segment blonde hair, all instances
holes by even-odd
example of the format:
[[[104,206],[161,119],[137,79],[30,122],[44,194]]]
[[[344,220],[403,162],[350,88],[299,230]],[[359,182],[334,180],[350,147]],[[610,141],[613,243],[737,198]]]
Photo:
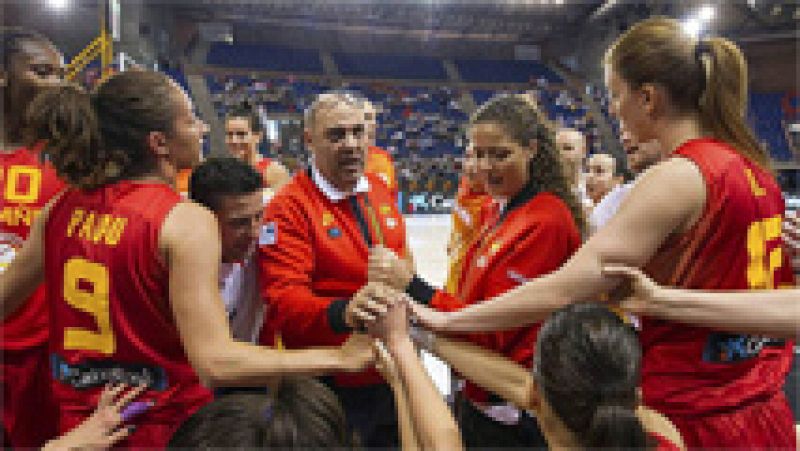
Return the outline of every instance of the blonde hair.
[[[636,88],[648,83],[657,84],[665,88],[672,103],[681,112],[699,112],[701,126],[715,138],[728,143],[743,155],[766,168],[767,164],[767,155],[746,122],[747,90],[747,64],[741,51],[734,43],[722,38],[709,38],[698,41],[685,33],[678,20],[662,17],[654,17],[639,22],[619,38],[609,49],[605,57],[605,63],[630,85]]]

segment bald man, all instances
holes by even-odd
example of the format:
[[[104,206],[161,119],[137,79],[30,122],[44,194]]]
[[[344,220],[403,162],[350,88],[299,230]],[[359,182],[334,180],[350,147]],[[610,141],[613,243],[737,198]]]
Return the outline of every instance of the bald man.
[[[587,145],[585,137],[579,130],[571,128],[560,128],[556,134],[556,146],[560,153],[565,175],[569,184],[585,210],[588,211],[592,208],[594,204],[587,194],[585,176],[583,170],[583,164],[587,154]]]

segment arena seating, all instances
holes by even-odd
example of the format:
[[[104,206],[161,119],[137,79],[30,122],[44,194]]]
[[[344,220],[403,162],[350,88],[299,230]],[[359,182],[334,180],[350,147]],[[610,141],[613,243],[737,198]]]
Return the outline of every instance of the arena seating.
[[[242,68],[300,73],[323,74],[323,68],[319,53],[315,50],[293,49],[263,45],[243,44],[231,45],[223,43],[214,43],[210,48],[207,58],[207,65],[235,68]]]
[[[375,54],[365,54],[335,53],[333,56],[341,75],[347,77],[422,80],[447,80],[447,75],[441,60],[433,58],[414,56]]]

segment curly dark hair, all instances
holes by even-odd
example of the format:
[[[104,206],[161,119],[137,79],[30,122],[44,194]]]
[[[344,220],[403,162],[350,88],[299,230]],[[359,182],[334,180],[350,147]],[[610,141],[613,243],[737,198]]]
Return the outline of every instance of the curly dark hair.
[[[152,170],[156,162],[147,147],[146,139],[150,132],[157,131],[172,133],[178,109],[174,94],[178,85],[162,73],[141,70],[120,73],[105,81],[91,94],[73,83],[46,90],[35,98],[27,112],[25,120],[27,127],[26,136],[28,142],[42,140],[46,143],[44,151],[49,155],[59,175],[73,186],[90,189],[120,180],[141,176]]]
[[[585,233],[586,227],[584,213],[580,204],[567,182],[555,143],[554,131],[547,120],[532,101],[520,95],[498,95],[481,106],[470,119],[470,125],[481,123],[494,123],[500,125],[513,140],[525,148],[535,143],[538,150],[529,163],[530,176],[541,191],[550,193],[560,198],[568,207],[579,229]]]

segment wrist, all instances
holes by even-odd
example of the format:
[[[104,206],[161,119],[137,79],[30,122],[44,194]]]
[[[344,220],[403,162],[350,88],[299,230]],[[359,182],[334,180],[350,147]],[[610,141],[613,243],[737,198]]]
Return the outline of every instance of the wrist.
[[[394,355],[399,352],[402,352],[409,349],[414,350],[414,345],[411,339],[407,333],[393,333],[386,337],[386,345],[391,354]]]

